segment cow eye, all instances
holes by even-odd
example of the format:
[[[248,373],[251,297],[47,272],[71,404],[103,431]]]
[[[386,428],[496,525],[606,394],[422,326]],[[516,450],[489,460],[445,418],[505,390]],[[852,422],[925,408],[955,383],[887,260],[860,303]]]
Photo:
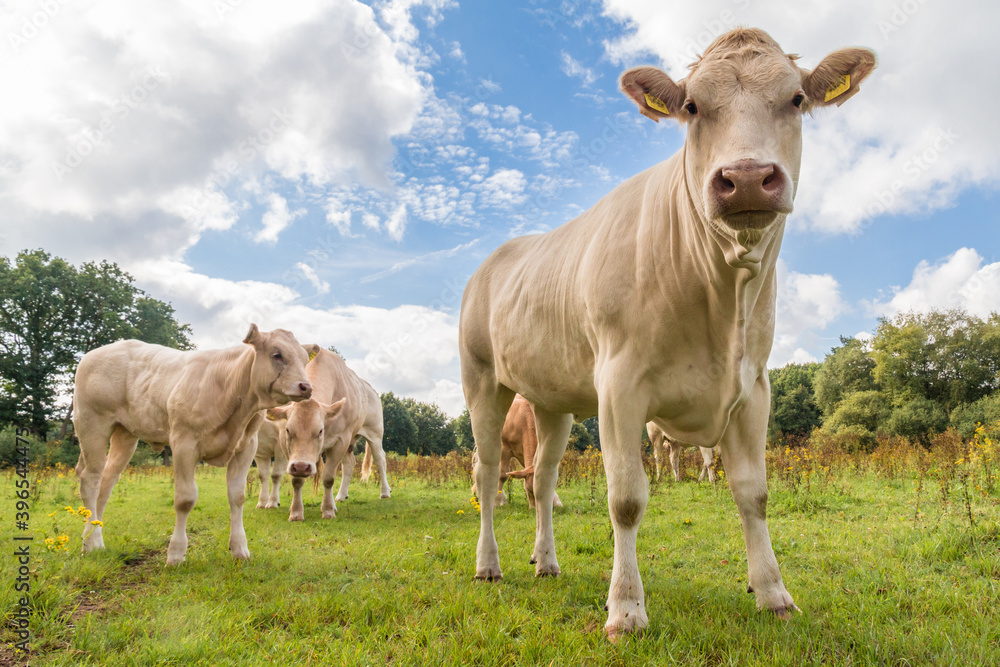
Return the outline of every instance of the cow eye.
[[[280,351],[275,351],[272,355],[272,359],[279,361],[283,359],[282,355]]]
[[[698,111],[696,104],[692,101],[687,103],[686,103],[684,107],[687,112],[692,115],[697,115]]]
[[[795,95],[792,101],[793,105],[797,108],[801,108],[801,106],[804,100],[804,94],[800,93]]]

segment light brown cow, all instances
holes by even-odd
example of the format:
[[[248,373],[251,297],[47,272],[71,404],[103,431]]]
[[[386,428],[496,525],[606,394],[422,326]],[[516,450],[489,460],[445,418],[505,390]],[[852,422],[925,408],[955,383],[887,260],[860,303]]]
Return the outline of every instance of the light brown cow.
[[[286,469],[287,463],[286,447],[282,446],[280,432],[276,424],[265,420],[261,424],[256,436],[257,440],[255,459],[260,486],[259,499],[256,508],[263,508],[270,509],[280,507],[280,483]]]
[[[309,398],[313,390],[305,372],[307,353],[290,332],[279,329],[265,334],[252,324],[242,346],[220,350],[182,351],[132,340],[117,342],[88,352],[81,360],[75,378],[73,420],[81,451],[78,467],[81,499],[96,521],[101,521],[112,489],[131,458],[140,438],[160,449],[169,442],[173,454],[176,524],[167,552],[167,566],[182,563],[187,549],[186,520],[197,499],[195,472],[199,459],[216,466],[226,466],[231,526],[229,546],[236,559],[250,558],[242,517],[247,474],[255,452],[255,434],[262,420],[260,410]],[[102,525],[87,523],[83,536],[83,551],[104,548]]]
[[[559,574],[552,528],[552,495],[573,420],[598,414],[615,546],[605,629],[610,638],[648,626],[636,554],[636,535],[648,501],[648,480],[643,469],[641,435],[644,423],[656,417],[673,439],[708,448],[719,443],[732,494],[741,516],[748,554],[749,582],[759,605],[784,617],[796,606],[783,585],[766,524],[767,491],[764,450],[769,404],[767,361],[773,343],[777,256],[799,176],[803,114],[812,108],[840,103],[854,95],[875,64],[873,52],[855,47],[830,53],[812,72],[799,68],[764,31],[739,28],[716,38],[683,81],[675,82],[656,67],[640,67],[623,73],[620,87],[650,119],[675,118],[689,126],[684,147],[676,155],[621,184],[581,216],[548,233],[509,240],[488,257],[466,285],[460,319],[460,352],[464,390],[480,460],[475,476],[479,489],[498,485],[503,423],[516,392],[534,404],[539,446],[535,459],[537,576]],[[477,550],[476,578],[494,581],[502,576],[493,525],[494,495],[481,498],[481,532]]]
[[[646,425],[653,452],[656,469],[656,478],[659,479],[661,474],[661,460],[662,454],[666,454],[669,459],[675,481],[681,481],[679,460],[683,445],[666,436],[664,432],[656,423],[651,421]],[[698,479],[700,483],[707,474],[710,482],[715,483],[717,478],[714,469],[715,448],[699,447],[703,461]]]
[[[507,414],[502,433],[501,472],[496,503],[503,506],[507,501],[503,486],[508,478],[522,479],[529,507],[534,510],[536,504],[533,488],[534,474],[533,476],[534,457],[538,442],[532,405],[521,396],[516,396]],[[555,507],[563,507],[558,494],[554,494],[553,503]],[[514,460],[521,462],[521,470],[513,471],[511,467]],[[474,450],[472,463],[474,470],[478,462],[478,456]],[[476,494],[476,487],[473,483],[472,493]]]
[[[336,470],[342,463],[346,463],[340,492],[336,500],[345,500],[354,463],[353,447],[359,437],[363,437],[371,448],[375,464],[380,476],[382,498],[389,498],[391,490],[387,480],[385,457],[381,444],[383,433],[382,407],[379,395],[370,384],[355,374],[339,355],[316,345],[306,346],[311,359],[306,366],[306,373],[314,388],[312,399],[281,408],[267,410],[267,419],[278,421],[278,427],[285,429],[285,439],[288,449],[288,473],[292,476],[293,496],[289,521],[303,520],[304,516],[301,492],[305,479],[317,473],[317,462],[324,453],[326,460],[322,470],[324,493],[321,508],[323,519],[335,518],[336,508],[332,492]]]

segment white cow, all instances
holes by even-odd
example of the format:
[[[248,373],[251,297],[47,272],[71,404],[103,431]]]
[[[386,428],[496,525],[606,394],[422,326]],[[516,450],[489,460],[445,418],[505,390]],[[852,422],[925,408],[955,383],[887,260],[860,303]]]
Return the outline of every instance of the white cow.
[[[333,518],[337,510],[332,493],[336,469],[343,463],[344,469],[342,484],[336,500],[345,500],[354,463],[353,446],[359,437],[366,439],[380,476],[382,498],[389,498],[391,489],[387,481],[385,455],[381,445],[383,434],[382,410],[380,397],[370,384],[355,374],[338,354],[311,344],[306,372],[314,388],[313,398],[290,406],[268,409],[267,419],[275,421],[279,429],[285,429],[288,461],[287,471],[292,476],[293,496],[289,521],[303,520],[304,516],[301,489],[305,479],[317,473],[317,462],[324,453],[327,458],[322,469],[324,492],[321,508],[323,518]]]
[[[655,422],[651,421],[646,426],[653,452],[656,469],[656,478],[659,479],[661,474],[661,457],[664,452],[670,461],[674,478],[677,482],[681,481],[679,460],[683,445],[670,439],[666,434]],[[700,452],[703,459],[698,481],[702,481],[707,473],[710,483],[716,483],[716,477],[714,469],[715,448],[699,447]]]
[[[257,434],[257,443],[255,459],[260,486],[259,499],[256,508],[263,508],[270,509],[280,507],[280,483],[285,471],[287,463],[287,456],[286,449],[280,441],[280,431],[275,423],[265,420],[261,424]]]
[[[262,420],[260,410],[310,398],[313,389],[305,373],[307,353],[290,332],[279,329],[265,334],[252,324],[243,345],[220,350],[182,351],[132,340],[121,341],[87,352],[79,363],[75,379],[73,420],[81,451],[78,467],[81,499],[96,521],[102,521],[104,510],[113,488],[134,453],[139,438],[161,449],[169,443],[173,453],[176,523],[167,554],[167,566],[183,562],[187,548],[186,521],[197,499],[195,472],[199,459],[216,466],[226,466],[231,526],[229,546],[236,559],[250,558],[242,517],[247,474],[255,452],[255,434]],[[83,552],[104,547],[101,524],[87,523],[83,535]]]
[[[559,574],[552,528],[552,496],[573,420],[598,414],[615,548],[605,629],[610,639],[648,625],[636,554],[636,536],[648,499],[648,481],[643,468],[641,435],[644,423],[656,417],[672,438],[707,448],[719,443],[731,490],[741,516],[748,554],[749,582],[759,605],[785,618],[796,607],[783,584],[766,525],[765,437],[769,410],[767,363],[773,340],[778,250],[799,177],[802,115],[814,107],[838,104],[855,94],[876,63],[873,52],[855,47],[830,53],[812,72],[800,68],[764,31],[740,28],[716,38],[683,81],[675,82],[656,67],[640,67],[623,73],[620,87],[650,119],[675,118],[688,126],[684,148],[671,158],[624,182],[581,216],[548,233],[509,240],[489,256],[468,282],[463,297],[459,335],[463,385],[480,460],[475,476],[478,489],[493,489],[499,484],[502,424],[516,392],[533,403],[540,446],[535,461],[537,576]],[[477,550],[476,578],[491,580],[502,578],[493,524],[494,493],[481,496],[481,532]]]

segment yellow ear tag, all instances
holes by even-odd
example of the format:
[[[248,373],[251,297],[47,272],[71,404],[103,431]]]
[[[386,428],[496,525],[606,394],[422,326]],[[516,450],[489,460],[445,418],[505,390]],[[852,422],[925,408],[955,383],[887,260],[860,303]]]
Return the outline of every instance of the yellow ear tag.
[[[663,101],[644,92],[644,99],[649,107],[666,115],[670,113],[668,108]]]
[[[309,353],[308,360],[309,361],[311,362],[318,354],[319,353],[315,350],[314,350]]]
[[[265,419],[272,422],[277,421],[277,419],[271,416],[271,414],[265,411]]]
[[[826,92],[824,101],[827,102],[831,101],[845,92],[850,88],[850,75],[848,74],[842,76],[838,81],[836,85],[830,88]]]

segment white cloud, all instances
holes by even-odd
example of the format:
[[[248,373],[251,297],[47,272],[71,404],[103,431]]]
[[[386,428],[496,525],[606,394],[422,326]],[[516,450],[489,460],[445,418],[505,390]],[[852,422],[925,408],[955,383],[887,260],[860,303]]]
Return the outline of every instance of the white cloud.
[[[523,173],[515,169],[499,169],[473,188],[479,192],[479,200],[482,205],[495,208],[508,209],[523,203],[526,199],[524,192],[527,183]]]
[[[300,217],[306,213],[305,209],[300,209],[293,211],[289,211],[286,199],[277,193],[269,193],[268,200],[269,208],[262,217],[262,229],[254,236],[257,243],[265,242],[273,245],[277,242],[279,234],[293,222],[296,218]]]
[[[561,51],[561,68],[564,74],[570,77],[579,78],[585,86],[589,86],[600,76],[591,69],[584,66],[576,60],[566,51]]]
[[[387,219],[385,226],[386,231],[391,238],[396,241],[401,241],[404,234],[407,222],[407,209],[406,204],[400,204]]]
[[[316,289],[319,294],[327,294],[330,290],[330,283],[320,278],[314,268],[302,262],[297,262],[295,266],[300,270],[305,277]]]
[[[395,150],[392,140],[411,131],[429,94],[429,77],[417,68],[423,55],[409,43],[418,33],[407,21],[418,5],[426,22],[434,23],[451,3],[439,0],[392,2],[383,6],[389,32],[380,27],[372,8],[354,0],[304,0],[286,8],[261,0],[247,0],[220,14],[218,4],[184,0],[167,6],[153,0],[105,0],[99,3],[59,3],[59,13],[19,45],[0,50],[0,88],[11,92],[0,109],[0,216],[21,221],[20,228],[0,238],[0,254],[40,245],[70,259],[105,258],[112,247],[132,256],[181,257],[206,229],[229,229],[248,204],[238,198],[251,194],[238,186],[270,176],[277,186],[304,183],[322,188],[348,182],[384,187]],[[36,2],[17,2],[0,16],[0,33],[21,35],[25,18],[40,10]],[[155,226],[156,243],[151,243],[150,228]]]
[[[813,346],[818,332],[825,328],[837,318],[848,310],[848,306],[841,296],[838,282],[830,274],[804,274],[790,271],[784,261],[779,259],[777,263],[777,284],[776,317],[774,343],[768,365],[773,368],[790,363],[803,363],[818,360],[805,349]]]
[[[203,350],[239,345],[252,321],[265,331],[281,327],[291,330],[301,342],[337,346],[353,370],[366,379],[380,392],[391,391],[421,400],[436,401],[450,415],[457,416],[465,406],[461,396],[457,344],[458,333],[457,314],[462,286],[450,286],[434,307],[405,305],[389,309],[355,305],[321,309],[305,305],[296,291],[288,287],[259,281],[231,281],[198,274],[183,262],[165,261],[144,263],[133,271],[139,286],[172,303],[179,321],[192,324],[194,342]]]
[[[991,312],[1000,312],[1000,261],[984,265],[984,259],[974,248],[961,248],[942,261],[933,264],[922,260],[914,270],[911,281],[906,287],[893,289],[893,296],[887,301],[876,300],[869,305],[873,314],[890,316],[907,311],[925,312],[935,309],[962,308],[974,315],[986,318]]]
[[[435,262],[455,256],[477,245],[480,239],[476,239],[470,242],[456,246],[454,248],[437,251],[414,257],[395,263],[388,269],[361,278],[357,281],[362,284],[369,283],[395,274],[411,266]]]
[[[844,46],[865,45],[876,50],[880,65],[862,86],[862,92],[840,108],[823,109],[805,121],[802,176],[791,223],[807,224],[826,231],[857,232],[881,213],[913,213],[949,206],[963,189],[1000,182],[1000,123],[995,122],[994,110],[1000,102],[1000,87],[982,84],[990,77],[983,68],[986,46],[993,43],[993,28],[1000,20],[1000,4],[981,0],[964,4],[961,12],[946,3],[850,0],[822,5],[719,0],[666,4],[657,0],[604,0],[605,13],[629,26],[626,36],[606,43],[608,56],[626,65],[660,60],[675,78],[686,76],[686,67],[716,36],[737,25],[759,26],[767,30],[788,52],[802,54],[801,67],[814,68],[827,53]],[[975,91],[972,96],[952,91]]]

